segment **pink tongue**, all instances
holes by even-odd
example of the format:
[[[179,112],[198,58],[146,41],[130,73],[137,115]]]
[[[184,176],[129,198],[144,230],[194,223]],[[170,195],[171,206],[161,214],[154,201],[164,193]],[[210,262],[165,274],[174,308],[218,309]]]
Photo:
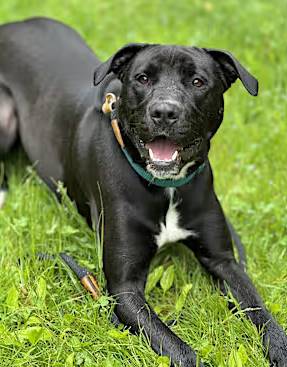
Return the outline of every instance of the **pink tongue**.
[[[173,154],[177,151],[179,147],[174,143],[166,139],[162,138],[158,138],[151,142],[152,143],[147,143],[146,146],[147,149],[151,149],[153,154],[153,160],[158,161],[171,161],[172,159]]]

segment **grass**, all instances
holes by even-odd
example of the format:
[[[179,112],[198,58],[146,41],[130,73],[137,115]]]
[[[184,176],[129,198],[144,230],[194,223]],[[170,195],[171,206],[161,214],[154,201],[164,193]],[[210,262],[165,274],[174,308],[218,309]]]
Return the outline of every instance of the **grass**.
[[[77,29],[102,59],[106,59],[122,45],[129,42],[158,42],[223,48],[232,51],[260,80],[260,97],[250,98],[238,81],[226,95],[225,120],[212,145],[211,160],[214,168],[216,189],[224,208],[239,231],[246,246],[249,264],[248,271],[269,308],[283,327],[287,329],[287,266],[286,162],[287,50],[286,5],[284,0],[254,0],[244,7],[241,1],[157,0],[150,2],[141,0],[114,2],[110,1],[74,0],[59,2],[55,0],[37,1],[9,0],[0,4],[0,23],[37,15],[49,16],[63,21]],[[6,206],[0,213],[0,321],[0,366],[28,366],[133,366],[167,366],[168,362],[154,354],[145,339],[114,328],[110,321],[113,302],[106,294],[95,303],[79,286],[71,274],[60,264],[37,261],[36,254],[40,251],[55,253],[64,250],[95,272],[104,287],[104,279],[101,269],[101,252],[94,236],[68,201],[60,205],[17,153],[5,163],[10,171],[10,191]],[[161,266],[175,277],[168,286],[163,280],[148,292],[148,299],[163,320],[174,319],[179,321],[172,329],[199,352],[207,366],[268,366],[261,347],[261,337],[240,311],[233,314],[227,310],[227,298],[222,297],[210,278],[197,263],[192,255],[178,244],[160,251],[153,264],[153,277],[162,272]],[[183,308],[175,304],[182,293],[183,287],[191,283],[193,287],[186,297]]]

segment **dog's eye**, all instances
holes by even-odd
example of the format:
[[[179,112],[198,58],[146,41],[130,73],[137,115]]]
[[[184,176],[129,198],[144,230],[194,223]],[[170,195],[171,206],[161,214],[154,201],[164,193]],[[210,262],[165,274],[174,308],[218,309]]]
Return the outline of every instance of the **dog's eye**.
[[[140,74],[136,76],[136,80],[142,84],[145,85],[149,83],[149,79],[146,74]]]
[[[192,82],[193,85],[197,87],[200,87],[204,85],[204,81],[198,78],[195,78]]]

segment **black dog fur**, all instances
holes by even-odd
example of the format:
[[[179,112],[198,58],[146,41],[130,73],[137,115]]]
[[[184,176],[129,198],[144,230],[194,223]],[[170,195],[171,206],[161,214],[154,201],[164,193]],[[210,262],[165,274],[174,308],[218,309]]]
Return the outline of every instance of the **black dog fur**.
[[[78,35],[71,28],[52,20],[37,18],[26,21],[3,25],[0,30],[0,152],[7,153],[18,136],[31,162],[36,163],[37,172],[52,190],[56,191],[56,181],[63,181],[70,196],[76,202],[79,212],[92,224],[101,208],[100,187],[105,219],[104,254],[104,268],[108,290],[118,301],[115,311],[120,320],[135,332],[142,328],[156,352],[170,356],[173,363],[182,366],[196,366],[196,353],[166,326],[146,303],[144,289],[150,262],[157,250],[160,232],[168,226],[167,211],[172,209],[180,232],[168,233],[182,235],[182,242],[192,250],[203,267],[221,283],[223,291],[226,284],[254,324],[260,329],[264,327],[264,344],[268,351],[270,363],[280,367],[287,367],[287,336],[267,310],[243,268],[235,260],[232,245],[232,237],[239,241],[224,215],[214,190],[212,172],[208,159],[210,140],[219,127],[223,117],[223,94],[238,77],[250,94],[257,95],[257,82],[231,54],[219,50],[188,47],[134,44],[124,47],[105,63],[101,63]],[[122,153],[114,137],[108,117],[100,111],[106,92],[112,92],[120,97],[117,109],[124,140],[133,159],[158,177],[175,177],[190,173],[205,161],[207,166],[191,183],[174,190],[160,188],[141,179],[133,170]],[[170,163],[154,162],[146,147],[158,139],[165,143],[171,141],[178,147],[178,157]],[[92,85],[93,71],[96,88]]]

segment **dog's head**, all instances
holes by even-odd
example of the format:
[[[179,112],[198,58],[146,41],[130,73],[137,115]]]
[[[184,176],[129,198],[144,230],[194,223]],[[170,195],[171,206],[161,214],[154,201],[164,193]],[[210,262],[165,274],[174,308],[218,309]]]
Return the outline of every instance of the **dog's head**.
[[[189,170],[194,169],[206,159],[208,153],[210,140],[217,130],[223,118],[224,103],[223,98],[224,93],[238,77],[248,92],[255,96],[258,91],[258,82],[239,62],[234,56],[228,52],[219,50],[190,47],[137,44],[130,44],[121,49],[107,61],[99,66],[95,72],[94,85],[101,83],[108,74],[113,73],[122,83],[118,112],[119,121],[135,159],[147,168],[156,178],[176,178],[185,176]]]

